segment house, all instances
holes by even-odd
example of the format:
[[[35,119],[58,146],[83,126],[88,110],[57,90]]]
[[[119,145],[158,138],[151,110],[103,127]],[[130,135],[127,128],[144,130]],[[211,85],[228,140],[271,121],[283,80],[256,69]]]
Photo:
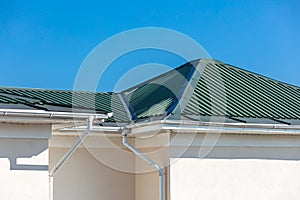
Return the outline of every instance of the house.
[[[53,199],[57,200],[106,199],[142,200],[225,199],[279,199],[292,200],[300,198],[300,161],[300,88],[284,83],[212,59],[202,59],[192,61],[159,76],[119,93],[97,93],[77,91],[65,91],[34,89],[0,88],[0,198],[7,200],[18,199],[29,200]]]

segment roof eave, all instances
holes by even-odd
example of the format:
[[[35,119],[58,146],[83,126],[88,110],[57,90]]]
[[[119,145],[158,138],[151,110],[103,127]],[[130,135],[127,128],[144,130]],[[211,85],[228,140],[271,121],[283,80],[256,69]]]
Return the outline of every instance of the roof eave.
[[[65,112],[55,112],[39,110],[35,110],[13,109],[0,109],[0,122],[21,123],[30,123],[34,124],[39,123],[67,123],[79,121],[86,121],[86,119],[90,116],[94,116],[97,121],[101,121],[101,122],[107,119],[112,116],[112,113],[101,114],[91,113],[87,113]]]

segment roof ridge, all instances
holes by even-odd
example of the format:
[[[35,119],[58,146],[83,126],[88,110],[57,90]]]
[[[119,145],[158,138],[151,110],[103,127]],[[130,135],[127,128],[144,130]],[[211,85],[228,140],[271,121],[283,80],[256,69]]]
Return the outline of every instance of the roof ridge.
[[[180,97],[178,98],[178,102],[174,102],[173,104],[177,103],[176,104],[171,111],[170,109],[167,117],[166,115],[166,119],[167,118],[172,114],[180,112],[187,106],[189,100],[192,95],[193,92],[190,91],[190,89],[194,90],[201,76],[201,73],[199,73],[200,69],[199,68],[201,65],[201,61],[205,61],[207,59],[196,59],[189,62],[193,66],[188,77],[187,78],[185,83],[183,83],[182,88],[183,92],[182,90]],[[190,97],[186,97],[187,95],[188,92]]]

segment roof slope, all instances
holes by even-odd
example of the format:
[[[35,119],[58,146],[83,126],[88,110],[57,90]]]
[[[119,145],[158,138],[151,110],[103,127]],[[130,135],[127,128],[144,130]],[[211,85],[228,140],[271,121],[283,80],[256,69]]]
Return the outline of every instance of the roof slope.
[[[150,80],[138,85],[123,92],[124,99],[129,105],[133,120],[144,118],[152,116],[166,116],[171,112],[181,96],[184,90],[186,85],[193,73],[195,69],[191,63],[187,63],[177,68]]]
[[[76,110],[76,112],[91,112],[95,111],[99,113],[105,113],[114,112],[113,121],[123,122],[127,122],[131,120],[127,116],[125,109],[117,93],[97,93],[89,92],[50,90],[38,89],[0,88],[0,108],[30,109],[35,109],[51,111],[55,111],[70,112]]]
[[[213,60],[206,60],[200,64],[204,69],[199,80],[198,81],[191,97],[186,107],[182,110],[182,114],[187,115],[220,116],[256,118],[283,119],[300,119],[300,88],[271,79],[233,66]]]

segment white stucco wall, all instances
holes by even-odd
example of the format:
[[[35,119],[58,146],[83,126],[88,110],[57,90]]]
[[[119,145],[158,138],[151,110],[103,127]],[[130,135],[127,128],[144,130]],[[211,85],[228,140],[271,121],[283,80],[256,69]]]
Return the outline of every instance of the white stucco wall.
[[[110,168],[100,163],[84,148],[78,149],[63,167],[56,175],[54,179],[54,200],[80,200],[84,199],[89,200],[96,200],[100,199],[111,200],[119,199],[130,200],[134,199],[134,192],[135,184],[134,175],[117,171]],[[56,160],[64,154],[67,149],[57,148],[50,148],[50,155],[51,159],[50,162]]]
[[[9,124],[0,124],[0,199],[7,200],[35,200],[48,199],[48,139],[51,133],[51,125],[31,125]]]
[[[248,200],[283,200],[297,200],[300,196],[300,179],[296,177],[300,177],[300,161],[269,160],[248,160],[238,159],[234,160],[228,159],[207,159],[185,158],[181,158],[171,166],[171,200],[183,200],[187,199],[192,200],[241,200],[239,199]]]
[[[124,172],[113,168],[119,166],[134,167],[134,156],[122,158],[117,148],[112,148],[112,143],[106,140],[106,137],[88,137],[85,141],[72,155],[56,174],[54,178],[54,200],[80,200],[84,199],[89,200],[97,200],[101,199],[108,200],[117,200],[115,199],[131,200],[135,199],[135,174]],[[50,141],[50,170],[52,168],[78,138],[73,136],[54,136]],[[116,142],[116,145],[120,146],[121,137],[115,138],[110,138],[112,142]],[[124,165],[121,164],[125,161]]]
[[[188,149],[184,150],[184,144],[189,136],[188,134],[181,140],[177,140],[171,148],[171,157],[172,155],[170,170],[170,190],[171,200],[196,200],[200,199],[205,200],[250,200],[254,199],[261,200],[283,200],[296,200],[300,198],[300,179],[296,178],[300,176],[300,136],[285,136],[271,135],[267,136],[257,135],[222,135],[215,146],[206,157],[200,159],[199,156],[200,147],[203,143],[204,135],[198,135]],[[181,150],[183,153],[181,158],[175,158]],[[205,148],[210,149],[209,145]]]

